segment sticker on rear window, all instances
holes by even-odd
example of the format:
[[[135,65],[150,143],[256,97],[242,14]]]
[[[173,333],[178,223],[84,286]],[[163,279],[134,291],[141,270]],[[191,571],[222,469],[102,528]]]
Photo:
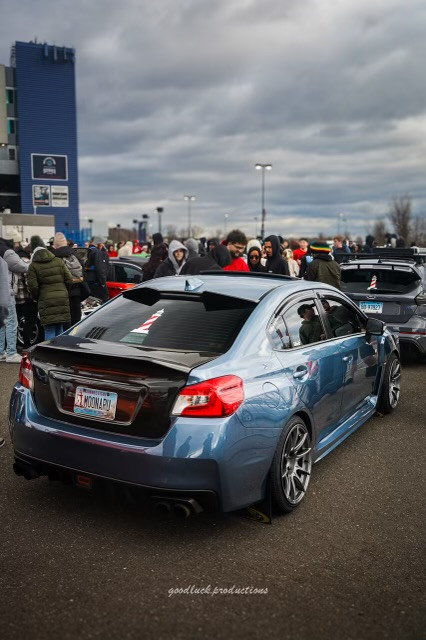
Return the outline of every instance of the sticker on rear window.
[[[155,322],[162,316],[164,312],[164,308],[159,310],[150,316],[143,324],[136,328],[131,330],[128,334],[121,339],[120,342],[135,344],[142,344],[149,333],[150,329]]]

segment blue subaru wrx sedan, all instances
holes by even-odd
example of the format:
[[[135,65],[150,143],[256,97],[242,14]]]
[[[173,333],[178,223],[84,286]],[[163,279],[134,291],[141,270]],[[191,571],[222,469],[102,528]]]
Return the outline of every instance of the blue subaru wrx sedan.
[[[15,454],[14,471],[28,479],[44,475],[86,486],[107,481],[129,488],[141,488],[166,505],[176,504],[198,511],[207,506],[230,512],[257,503],[268,493],[276,510],[290,512],[301,503],[307,491],[313,465],[377,412],[388,413],[396,407],[400,392],[399,345],[380,320],[366,317],[349,298],[330,286],[271,275],[222,272],[191,277],[166,277],[140,285],[111,300],[63,335],[33,347],[23,361],[10,403],[10,428]]]

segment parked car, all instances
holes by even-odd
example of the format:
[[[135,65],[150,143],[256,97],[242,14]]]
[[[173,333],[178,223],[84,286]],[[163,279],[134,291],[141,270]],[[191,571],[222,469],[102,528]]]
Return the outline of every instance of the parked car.
[[[131,260],[127,260],[119,258],[110,258],[108,280],[106,284],[110,298],[114,297],[123,291],[133,288],[137,284],[142,283],[142,266],[143,262],[140,258],[138,263]]]
[[[287,513],[298,507],[307,492],[313,463],[321,459],[378,411],[389,414],[397,405],[400,393],[400,369],[398,343],[381,320],[368,317],[346,296],[330,286],[273,275],[224,272],[194,277],[165,277],[139,285],[106,303],[66,333],[33,348],[22,361],[18,382],[14,387],[10,404],[10,430],[14,449],[16,473],[28,479],[46,475],[90,487],[108,478],[124,486],[142,488],[161,503],[199,511],[203,506],[232,511],[254,504],[270,493],[275,508]]]
[[[409,349],[424,358],[426,353],[426,253],[418,253],[411,249],[384,249],[376,249],[375,254],[352,254],[341,264],[342,278],[342,290],[369,316],[379,318],[386,323],[390,331],[398,334],[401,348]]]

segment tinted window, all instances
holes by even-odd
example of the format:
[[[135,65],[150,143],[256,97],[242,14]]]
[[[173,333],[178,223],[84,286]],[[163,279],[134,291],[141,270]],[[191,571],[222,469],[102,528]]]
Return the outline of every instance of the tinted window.
[[[115,282],[134,284],[140,283],[142,275],[140,271],[135,267],[130,265],[114,263],[115,275]]]
[[[326,339],[326,331],[316,308],[315,302],[312,298],[299,302],[286,309],[283,315],[292,347],[296,347],[302,345],[315,343],[320,341]]]
[[[238,308],[215,309],[211,305],[205,306],[202,302],[194,300],[160,299],[150,306],[138,301],[119,297],[90,316],[79,325],[71,330],[71,335],[106,341],[133,345],[144,348],[204,352],[219,354],[228,350],[253,308]]]
[[[326,321],[329,326],[332,337],[340,337],[361,332],[363,330],[360,323],[359,316],[353,308],[345,302],[337,298],[329,297],[331,298],[322,298],[321,303],[324,309],[326,316]]]
[[[346,268],[342,269],[342,280],[341,285],[342,291],[363,293],[374,292],[386,294],[399,293],[405,293],[410,291],[418,285],[419,275],[409,267],[405,268],[408,270],[393,269],[389,264],[376,267],[368,268]]]

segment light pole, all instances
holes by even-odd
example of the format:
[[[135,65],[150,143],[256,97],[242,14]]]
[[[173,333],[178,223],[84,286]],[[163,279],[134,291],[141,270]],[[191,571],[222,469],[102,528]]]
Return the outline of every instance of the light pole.
[[[92,239],[93,233],[92,227],[93,223],[94,220],[90,218],[88,218],[88,222],[90,226],[90,240]]]
[[[254,218],[254,237],[257,238],[257,226],[258,218],[256,215]]]
[[[346,218],[344,213],[338,213],[338,234],[340,237],[341,233],[341,222],[347,223],[346,222]]]
[[[194,195],[184,195],[184,200],[188,202],[188,237],[190,238],[192,235],[191,213],[191,202],[196,200],[194,199],[196,199]]]
[[[268,171],[272,169],[272,164],[265,164],[257,163],[255,166],[256,170],[262,170],[262,177],[261,200],[261,236],[263,240],[264,234],[265,218],[266,214],[265,207],[265,171],[268,170]]]
[[[224,222],[225,238],[227,235],[227,224],[229,216],[229,214],[224,214]]]
[[[157,207],[156,210],[158,214],[158,229],[160,234],[162,234],[162,214],[164,210],[163,207]]]

